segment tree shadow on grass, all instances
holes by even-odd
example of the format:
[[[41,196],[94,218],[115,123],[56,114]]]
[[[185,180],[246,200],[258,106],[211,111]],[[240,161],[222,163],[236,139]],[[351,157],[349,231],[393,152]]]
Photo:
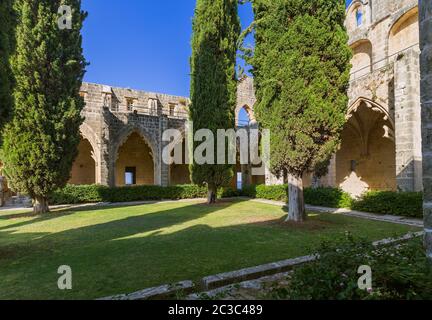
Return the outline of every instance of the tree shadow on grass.
[[[130,208],[134,208],[144,206],[151,206],[151,203],[145,204],[122,205],[85,207],[73,209],[61,209],[55,212],[48,214],[39,216],[35,219],[6,226],[0,228],[0,244],[2,239],[8,239],[10,243],[16,243],[34,240],[35,245],[41,241],[48,241],[52,238],[58,239],[62,238],[71,240],[75,242],[82,238],[83,241],[92,240],[105,241],[123,237],[127,237],[139,233],[144,233],[170,227],[203,217],[216,211],[224,209],[235,203],[241,201],[229,202],[224,201],[210,206],[199,203],[190,204],[171,209],[145,213],[140,215],[136,215],[113,221],[96,224],[85,227],[58,232],[51,233],[14,233],[14,229],[28,226],[34,224],[73,215],[82,212],[90,212],[103,210],[102,214],[107,214],[119,209],[124,210]],[[91,239],[83,234],[88,228],[93,228]]]
[[[98,298],[110,295],[133,292],[144,288],[188,279],[197,280],[201,277],[217,273],[224,272],[295,257],[311,253],[311,249],[318,245],[323,237],[332,238],[338,233],[346,232],[345,225],[341,228],[339,223],[325,224],[325,228],[313,232],[292,226],[278,226],[279,217],[270,218],[265,225],[262,221],[251,221],[243,218],[230,220],[228,225],[208,225],[196,220],[238,203],[237,201],[213,206],[198,204],[145,214],[45,235],[28,242],[29,248],[28,254],[6,258],[0,265],[0,283],[4,278],[4,290],[0,297],[15,298],[61,299]],[[73,271],[74,289],[69,292],[60,292],[56,286],[58,277],[57,268],[61,265],[70,265]],[[26,234],[9,234],[8,237],[26,237]],[[360,231],[353,223],[348,228]],[[310,220],[322,220],[320,214]],[[18,279],[15,283],[9,279]]]
[[[148,201],[148,202],[121,204],[122,203],[111,204],[97,205],[99,204],[84,206],[73,206],[62,208],[53,209],[50,213],[48,213],[41,215],[35,214],[31,212],[15,213],[10,215],[6,215],[0,216],[0,220],[13,220],[25,218],[34,218],[34,219],[13,224],[2,227],[0,227],[0,231],[3,230],[7,230],[13,228],[17,228],[41,222],[43,222],[83,212],[89,212],[103,210],[111,210],[137,207],[158,204],[164,204],[160,201],[153,201],[155,202]],[[217,209],[217,204],[212,208]]]

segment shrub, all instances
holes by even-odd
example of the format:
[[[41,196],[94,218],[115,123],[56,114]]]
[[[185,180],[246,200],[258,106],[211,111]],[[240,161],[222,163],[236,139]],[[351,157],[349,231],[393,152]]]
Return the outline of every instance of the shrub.
[[[64,188],[56,191],[50,196],[50,204],[74,204],[81,203],[104,202],[126,202],[137,201],[160,200],[175,200],[182,199],[205,198],[207,194],[206,188],[201,187],[194,185],[183,185],[166,187],[154,186],[130,186],[109,188],[109,187],[98,185],[69,185]]]
[[[194,185],[182,185],[165,187],[157,186],[130,186],[109,188],[109,187],[98,185],[69,185],[64,188],[55,191],[50,198],[50,204],[75,204],[84,203],[107,202],[125,202],[140,201],[163,200],[173,200],[186,199],[207,198],[207,188]],[[224,188],[219,190],[218,197],[235,197],[239,196],[239,192],[231,188]]]
[[[421,239],[416,239],[397,246],[383,246],[378,248],[363,240],[356,240],[350,237],[346,240],[338,243],[323,243],[319,251],[320,259],[312,263],[297,267],[289,278],[287,287],[274,290],[270,293],[272,298],[281,299],[316,300],[389,300],[432,299],[432,279]],[[358,289],[358,280],[360,276],[357,272],[361,265],[367,265],[371,267],[373,284],[370,292]]]
[[[353,200],[349,194],[337,188],[306,188],[304,192],[305,202],[310,205],[322,206],[326,207],[337,208],[350,208],[352,204]]]
[[[241,192],[241,195],[252,198],[271,200],[279,201],[283,201],[287,202],[287,185],[276,185],[272,186],[260,185],[245,186]]]
[[[422,205],[423,207],[422,193],[406,192],[387,192],[374,191],[366,194],[360,199],[356,201],[352,204],[351,208],[355,210],[384,214],[388,214],[411,217],[422,218],[423,216],[423,212]]]
[[[52,193],[49,199],[49,204],[72,204],[87,203],[102,202],[107,200],[104,200],[105,189],[109,189],[103,186],[97,185],[67,185],[65,188],[59,189]]]
[[[310,205],[325,206],[335,208],[349,208],[351,205],[353,200],[349,194],[344,192],[340,189],[334,188],[305,188],[304,192],[305,202]],[[287,185],[280,185],[272,186],[258,185],[256,186],[250,186],[244,187],[241,194],[248,197],[253,198],[282,201],[287,202]]]

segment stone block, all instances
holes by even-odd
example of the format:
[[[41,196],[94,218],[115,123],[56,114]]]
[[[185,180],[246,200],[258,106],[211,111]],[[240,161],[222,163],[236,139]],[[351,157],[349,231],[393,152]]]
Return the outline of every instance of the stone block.
[[[175,298],[176,294],[188,294],[192,292],[195,286],[192,281],[184,281],[171,285],[164,285],[162,286],[149,288],[129,294],[123,294],[102,298],[97,300],[130,300],[134,301],[139,300],[159,300],[164,299]]]

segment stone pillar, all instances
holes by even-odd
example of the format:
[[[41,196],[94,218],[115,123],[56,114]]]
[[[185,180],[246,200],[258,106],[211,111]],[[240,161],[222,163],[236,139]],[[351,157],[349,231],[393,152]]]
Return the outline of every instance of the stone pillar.
[[[404,191],[422,191],[422,161],[421,138],[421,119],[420,96],[419,82],[420,80],[419,53],[417,47],[403,53],[403,55],[395,62],[394,74],[395,72],[395,134],[396,156],[396,176],[398,189]]]
[[[115,179],[115,167],[116,155],[111,147],[113,147],[110,143],[110,111],[108,107],[103,107],[101,116],[100,121],[100,130],[99,134],[100,138],[99,153],[98,157],[100,162],[97,165],[96,170],[98,170],[97,176],[101,180],[96,182],[100,184],[111,187],[115,187],[116,184]]]
[[[425,241],[428,258],[432,261],[432,1],[426,0],[419,0],[420,12],[419,22],[420,26],[420,36],[421,56],[420,60],[421,72],[421,92],[422,114],[423,156],[423,173],[424,195],[424,211],[425,233]]]
[[[157,148],[157,155],[154,155],[155,167],[155,185],[159,185],[165,187],[169,185],[169,175],[170,171],[169,165],[163,162],[162,155],[163,150],[168,143],[169,142],[163,142],[162,139],[163,132],[168,129],[168,117],[165,115],[161,115],[159,119],[159,136],[157,141],[159,142]]]

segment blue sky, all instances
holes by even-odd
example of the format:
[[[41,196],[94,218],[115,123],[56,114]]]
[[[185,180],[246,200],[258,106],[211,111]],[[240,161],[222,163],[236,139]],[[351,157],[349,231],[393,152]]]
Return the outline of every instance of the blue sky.
[[[83,29],[83,45],[86,58],[90,63],[85,77],[85,81],[112,85],[185,96],[189,96],[189,58],[191,54],[190,44],[192,29],[192,19],[194,12],[195,0],[169,0],[161,1],[139,0],[83,0],[83,9],[89,13]],[[244,27],[252,21],[252,11],[249,5],[240,7],[240,14]]]
[[[89,14],[83,28],[83,43],[85,56],[90,63],[85,77],[85,81],[144,90],[184,96],[189,96],[189,58],[191,54],[190,44],[192,29],[192,20],[196,0],[167,0],[163,1],[143,0],[83,0],[83,8]],[[244,29],[253,21],[252,7],[248,4],[240,6],[239,13]]]

